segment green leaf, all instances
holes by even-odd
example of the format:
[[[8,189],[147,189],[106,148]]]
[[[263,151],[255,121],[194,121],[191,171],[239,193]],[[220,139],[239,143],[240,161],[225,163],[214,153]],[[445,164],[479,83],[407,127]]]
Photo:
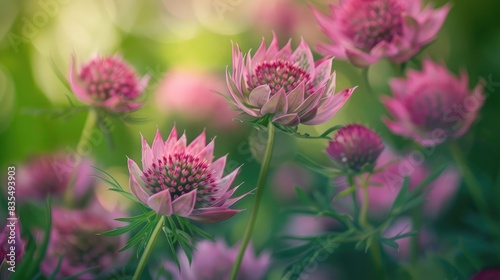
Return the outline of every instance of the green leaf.
[[[99,234],[99,235],[106,236],[116,236],[124,234],[138,227],[146,222],[147,221],[142,220],[138,220],[132,222],[128,225],[121,227],[105,232]]]

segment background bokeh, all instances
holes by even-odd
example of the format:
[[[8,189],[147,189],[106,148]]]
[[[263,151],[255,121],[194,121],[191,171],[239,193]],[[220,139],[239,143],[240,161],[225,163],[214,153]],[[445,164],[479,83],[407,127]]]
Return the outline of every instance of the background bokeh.
[[[132,115],[146,120],[139,123],[125,123],[114,120],[112,135],[114,144],[112,148],[103,140],[92,146],[89,152],[99,167],[109,172],[124,186],[128,186],[126,157],[140,159],[140,133],[151,142],[158,127],[165,137],[174,124],[192,140],[206,127],[209,138],[217,136],[215,156],[229,155],[229,170],[244,164],[236,182],[244,182],[241,193],[253,189],[257,179],[259,165],[253,156],[265,142],[265,138],[241,123],[227,121],[234,116],[224,110],[228,107],[212,90],[224,93],[224,75],[226,66],[231,64],[231,41],[238,43],[243,51],[256,50],[263,35],[269,42],[274,30],[283,46],[290,37],[295,47],[302,36],[311,46],[325,40],[308,10],[309,3],[323,8],[336,1],[262,0],[249,1],[181,0],[146,1],[118,0],[97,1],[93,0],[0,0],[0,167],[6,172],[8,165],[20,165],[34,155],[57,151],[74,152],[86,118],[86,113],[78,113],[72,119],[52,118],[47,114],[33,114],[39,109],[54,109],[69,108],[68,98],[78,103],[56,73],[67,73],[72,53],[80,63],[97,53],[105,55],[118,54],[134,66],[139,74],[151,74],[151,81],[145,98],[146,106]],[[486,92],[488,97],[477,121],[460,142],[471,168],[482,181],[494,181],[499,178],[500,158],[500,54],[500,23],[498,19],[500,0],[450,0],[452,9],[437,39],[418,58],[429,57],[446,64],[455,74],[464,68],[469,74],[471,87],[483,78],[487,83]],[[286,245],[278,239],[291,219],[285,209],[296,202],[292,184],[300,184],[305,188],[327,187],[330,182],[288,162],[298,153],[303,153],[319,161],[324,161],[325,141],[302,141],[278,134],[279,145],[276,150],[271,174],[253,240],[257,252],[281,249]],[[385,113],[377,95],[390,93],[386,80],[394,74],[391,65],[384,61],[370,67],[369,78],[373,93],[368,92],[359,69],[344,61],[334,60],[338,89],[360,85],[350,100],[330,122],[314,127],[299,127],[300,131],[315,134],[337,124],[359,122],[377,130],[393,149],[407,149],[413,147],[410,142],[390,134],[380,120]],[[446,212],[435,223],[445,234],[469,230],[461,218],[470,211],[472,204],[466,191],[461,189]],[[362,251],[345,250],[324,265],[341,276],[361,277],[358,261],[366,257]],[[250,212],[246,211],[214,227],[203,227],[215,236],[226,238],[229,244],[235,244],[242,236]],[[108,191],[105,183],[98,183],[96,193],[106,207],[130,209],[127,201]],[[485,266],[499,264],[498,259],[483,260],[480,253],[471,252],[472,256],[480,264],[464,261],[463,273],[471,273]],[[269,272],[269,279],[279,279],[285,261],[279,261]],[[238,208],[251,208],[252,197],[237,203]],[[446,153],[439,151],[431,156],[442,161],[447,159]],[[441,270],[423,260],[423,266],[437,271]],[[441,6],[447,1],[435,0],[435,6]],[[500,191],[491,193],[498,202]],[[277,167],[286,163],[287,171]],[[303,221],[304,227],[315,227]]]

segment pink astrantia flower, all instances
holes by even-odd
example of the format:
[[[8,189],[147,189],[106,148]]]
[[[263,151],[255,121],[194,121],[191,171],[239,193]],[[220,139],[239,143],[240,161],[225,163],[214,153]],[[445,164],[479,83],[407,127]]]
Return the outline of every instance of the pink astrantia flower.
[[[62,198],[66,191],[71,180],[73,179],[72,194],[76,200],[81,200],[92,190],[95,185],[95,179],[92,166],[93,162],[86,158],[81,159],[80,163],[75,167],[74,155],[62,153],[55,153],[53,154],[40,155],[32,158],[27,162],[19,167],[18,171],[17,192],[20,201],[34,200],[39,201],[45,200],[48,194],[55,198]]]
[[[199,280],[197,279],[211,280],[228,279],[240,246],[228,247],[224,241],[218,240],[214,242],[205,240],[200,242],[196,245],[196,251],[194,252],[191,265],[183,252],[180,252],[179,259],[181,267],[180,271],[173,263],[168,262],[164,264],[165,269],[171,273],[174,280]],[[263,279],[270,263],[270,255],[267,253],[262,253],[258,258],[250,247],[245,251],[238,277],[241,280],[252,280]]]
[[[484,102],[483,86],[479,83],[471,92],[468,87],[468,75],[463,71],[459,79],[453,75],[443,66],[434,63],[428,59],[424,61],[423,70],[419,72],[413,70],[409,71],[406,79],[395,78],[389,82],[393,93],[393,98],[383,98],[383,102],[394,119],[384,119],[385,124],[393,133],[410,138],[425,146],[434,146],[443,142],[448,138],[458,138],[466,132],[476,118],[478,113]]]
[[[226,72],[226,79],[230,98],[239,112],[253,120],[259,119],[268,116],[272,116],[272,121],[279,124],[290,126],[295,126],[301,123],[311,125],[323,123],[330,119],[344,104],[350,97],[355,88],[347,89],[335,95],[335,72],[331,73],[332,59],[327,58],[314,62],[311,50],[303,40],[292,54],[290,42],[280,50],[275,34],[269,48],[267,48],[264,38],[261,45],[252,58],[250,51],[245,57],[237,45],[233,46],[232,73]]]
[[[380,136],[370,129],[358,124],[350,124],[338,130],[326,150],[327,154],[339,165],[344,168],[357,172],[362,171],[363,169],[374,165],[377,159],[384,149],[384,145]]]
[[[7,220],[7,222],[0,233],[0,265],[1,267],[4,261],[9,263],[15,264],[9,266],[15,266],[16,263],[19,263],[23,256],[25,251],[25,242],[21,238],[19,220]],[[14,250],[11,250],[11,247],[14,247]],[[8,238],[13,237],[15,238]]]
[[[106,57],[98,57],[91,60],[86,64],[81,67],[78,73],[76,69],[75,57],[72,58],[72,64],[69,70],[69,80],[71,88],[76,96],[83,102],[92,106],[101,107],[113,112],[130,112],[138,109],[143,105],[136,100],[141,96],[149,81],[149,76],[139,77],[131,67],[118,56]]]
[[[332,44],[320,44],[317,49],[319,53],[326,55],[332,55],[339,58],[348,60],[356,66],[365,67],[377,62],[381,58],[386,57],[395,62],[400,63],[408,60],[434,39],[443,24],[450,9],[449,4],[434,10],[431,5],[422,8],[421,0],[341,0],[338,6],[330,5],[331,16],[326,15],[313,8],[314,15],[324,33],[331,40]]]
[[[45,275],[51,275],[56,269],[60,261],[60,267],[57,273],[57,279],[68,277],[87,270],[89,271],[78,277],[81,279],[99,279],[103,276],[108,275],[115,269],[126,263],[130,254],[123,253],[117,254],[118,250],[124,246],[128,238],[127,235],[115,236],[102,236],[101,233],[111,230],[117,226],[117,222],[113,220],[121,214],[117,213],[108,212],[96,204],[92,207],[80,210],[73,210],[61,208],[52,208],[52,227],[50,235],[50,241],[48,246],[46,255],[42,263],[41,268]]]
[[[238,168],[225,177],[222,177],[226,162],[226,156],[213,161],[214,139],[206,146],[206,136],[204,131],[193,141],[187,146],[185,133],[178,139],[175,126],[165,142],[158,130],[151,148],[144,139],[142,139],[142,171],[134,161],[129,158],[128,163],[130,175],[130,189],[133,195],[140,201],[161,215],[170,216],[174,214],[194,220],[204,222],[217,222],[231,217],[241,211],[228,208],[247,194],[234,198],[230,198],[239,187],[230,188],[238,172]]]

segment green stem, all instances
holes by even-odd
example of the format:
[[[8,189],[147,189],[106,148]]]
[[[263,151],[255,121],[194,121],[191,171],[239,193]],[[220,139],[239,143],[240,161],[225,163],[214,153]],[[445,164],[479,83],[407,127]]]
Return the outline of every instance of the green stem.
[[[88,143],[90,133],[94,126],[97,122],[97,118],[98,116],[96,110],[90,109],[79,140],[77,144],[76,149],[77,153],[81,150],[84,145]],[[78,165],[81,164],[81,158],[78,159],[80,160],[76,162],[73,168],[70,179],[67,186],[63,199],[66,206],[72,206],[73,201],[74,197],[74,186],[78,172]]]
[[[269,122],[268,127],[268,135],[267,144],[257,184],[256,196],[254,202],[249,222],[247,225],[241,245],[238,254],[231,272],[230,280],[236,280],[238,273],[243,257],[245,251],[248,244],[250,240],[257,217],[259,208],[263,193],[265,183],[271,159],[274,143],[275,131],[274,124],[271,122]]]
[[[154,244],[156,239],[164,224],[165,218],[166,217],[162,215],[159,220],[150,237],[142,255],[136,270],[133,277],[133,280],[137,280],[140,279],[141,274],[151,253]]]
[[[359,215],[359,209],[358,205],[357,194],[356,190],[354,191],[353,191],[351,195],[352,197],[354,209],[354,217],[358,217]],[[348,177],[348,182],[349,188],[355,188],[354,178],[352,174],[349,174]]]
[[[417,231],[415,235],[411,237],[410,252],[410,259],[412,264],[415,265],[418,259],[419,254],[420,232],[422,216],[421,215],[421,209],[422,208],[418,207],[414,209],[413,208],[412,217],[412,227],[414,231]]]
[[[377,241],[375,237],[371,244],[369,250],[370,250],[376,271],[377,275],[378,275],[377,279],[387,279],[382,261],[382,257],[378,241]]]
[[[368,189],[365,183],[361,185],[362,191],[362,200],[361,211],[359,217],[359,222],[360,226],[364,228],[368,228],[370,227],[367,221],[367,216],[369,205],[369,196]]]
[[[366,86],[368,93],[371,94],[373,93],[373,90],[370,84],[369,79],[369,67],[367,67],[362,69],[362,74],[363,80]]]
[[[480,212],[485,218],[489,217],[487,208],[482,194],[480,185],[469,168],[461,151],[457,143],[452,140],[449,145],[450,150],[453,157],[460,171],[461,172],[467,188],[472,197],[474,203]]]

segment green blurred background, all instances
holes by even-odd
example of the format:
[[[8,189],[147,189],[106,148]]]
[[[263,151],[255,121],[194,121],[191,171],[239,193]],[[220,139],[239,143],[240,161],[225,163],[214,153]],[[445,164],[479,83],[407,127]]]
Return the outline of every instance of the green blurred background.
[[[206,127],[210,138],[217,135],[216,156],[228,154],[233,167],[245,164],[236,182],[244,182],[243,190],[251,190],[255,184],[259,166],[252,156],[249,145],[255,138],[248,139],[251,130],[243,124],[221,127],[208,118],[191,118],[189,110],[175,112],[158,108],[156,100],[161,82],[171,69],[189,69],[224,78],[225,67],[231,64],[231,41],[238,43],[244,52],[250,49],[256,50],[263,35],[270,42],[272,29],[277,33],[283,46],[289,37],[296,46],[302,35],[311,47],[324,40],[307,9],[306,1],[279,0],[227,1],[222,11],[214,8],[216,1],[198,0],[174,0],[154,1],[108,0],[104,1],[86,0],[0,0],[0,165],[4,171],[9,164],[21,164],[32,155],[61,150],[74,152],[87,114],[82,112],[67,120],[28,113],[33,109],[69,108],[68,97],[78,103],[57,76],[56,71],[67,73],[72,53],[80,63],[96,53],[105,55],[120,54],[142,74],[149,73],[152,77],[147,93],[146,106],[133,115],[148,120],[142,123],[126,124],[114,120],[115,129],[112,133],[115,145],[112,149],[104,141],[92,147],[91,153],[98,166],[112,173],[123,185],[127,186],[126,156],[138,160],[140,156],[140,132],[151,142],[158,127],[165,137],[175,121],[179,130],[186,130],[188,139],[192,139]],[[486,89],[488,98],[478,120],[461,141],[473,171],[483,180],[496,180],[500,166],[500,96],[500,23],[498,19],[500,0],[451,1],[452,9],[437,39],[418,58],[427,56],[445,63],[454,73],[464,68],[469,73],[471,88],[482,78],[488,82]],[[379,131],[389,145],[402,149],[412,146],[408,141],[390,134],[379,120],[385,113],[375,94],[388,93],[387,79],[393,75],[391,66],[384,61],[370,68],[369,76],[374,94],[367,91],[360,70],[344,61],[334,60],[334,68],[337,72],[337,89],[361,85],[347,104],[329,123],[314,127],[299,127],[302,132],[318,133],[333,125],[359,121]],[[272,247],[286,220],[284,209],[292,202],[282,199],[279,191],[268,189],[254,236],[254,244],[259,251],[266,247]],[[324,141],[306,142],[284,137],[280,138],[283,144],[275,153],[275,166],[292,159],[295,153],[305,153],[319,161],[323,160]],[[231,244],[239,240],[249,215],[247,211],[225,222],[217,230],[207,227],[217,236],[226,236]],[[459,225],[460,215],[472,204],[464,191],[454,202],[453,209],[442,220],[444,224]],[[101,185],[100,196],[111,206],[124,205],[124,201],[105,191],[106,187]],[[253,199],[247,198],[238,204],[238,208],[249,208]],[[326,179],[317,176],[310,184],[327,185]],[[308,2],[324,8],[329,1],[318,0]],[[440,6],[448,1],[436,0],[435,5]],[[279,275],[279,270],[273,270],[270,275]],[[192,110],[196,110],[198,104],[192,104]]]

